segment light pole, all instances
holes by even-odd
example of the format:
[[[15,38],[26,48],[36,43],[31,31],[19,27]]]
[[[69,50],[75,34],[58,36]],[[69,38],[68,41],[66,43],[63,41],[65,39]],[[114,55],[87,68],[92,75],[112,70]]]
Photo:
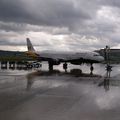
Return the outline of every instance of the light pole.
[[[104,50],[105,58],[107,65],[110,65],[110,48],[111,47],[107,46],[106,47]]]

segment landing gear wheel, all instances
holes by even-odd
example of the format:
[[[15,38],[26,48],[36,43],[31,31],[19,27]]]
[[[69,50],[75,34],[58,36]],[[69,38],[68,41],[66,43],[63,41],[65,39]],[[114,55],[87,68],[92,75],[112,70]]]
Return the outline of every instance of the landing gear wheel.
[[[67,63],[64,63],[63,66],[63,68],[66,72],[67,68]]]
[[[91,62],[90,73],[92,76],[93,74],[93,72],[94,68],[92,63]]]
[[[49,66],[49,71],[53,71],[53,64],[50,62],[48,62]]]

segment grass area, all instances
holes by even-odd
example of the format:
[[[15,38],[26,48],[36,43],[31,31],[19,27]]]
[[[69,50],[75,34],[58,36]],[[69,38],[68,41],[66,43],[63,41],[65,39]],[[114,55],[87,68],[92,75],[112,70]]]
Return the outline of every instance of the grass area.
[[[31,58],[24,53],[26,52],[18,52],[4,51],[0,51],[0,61],[31,61],[35,59]]]
[[[21,56],[17,57],[11,56],[7,56],[3,57],[5,56],[0,56],[0,61],[29,61],[34,60],[30,58],[26,58]]]

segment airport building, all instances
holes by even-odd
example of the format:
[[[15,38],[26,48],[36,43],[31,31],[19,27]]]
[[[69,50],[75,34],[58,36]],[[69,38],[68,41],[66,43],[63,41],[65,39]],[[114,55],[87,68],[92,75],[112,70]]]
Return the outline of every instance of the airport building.
[[[120,63],[120,49],[110,49],[109,53],[109,57],[111,62]],[[101,50],[96,50],[96,52],[98,52],[103,56],[105,57],[105,49],[99,49]]]

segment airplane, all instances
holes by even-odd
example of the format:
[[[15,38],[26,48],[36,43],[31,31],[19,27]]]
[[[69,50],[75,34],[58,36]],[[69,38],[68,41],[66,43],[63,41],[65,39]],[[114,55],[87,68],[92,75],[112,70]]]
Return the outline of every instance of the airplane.
[[[69,52],[65,51],[67,52],[63,51],[64,52],[60,51],[59,52],[55,51],[42,51],[44,52],[35,51],[35,50],[29,38],[26,38],[28,51],[26,53],[29,57],[33,57],[34,58],[38,61],[47,61],[49,66],[49,70],[53,70],[53,65],[59,65],[60,63],[64,63],[63,66],[64,69],[67,69],[67,64],[68,62],[74,65],[80,65],[86,63],[91,65],[90,71],[91,70],[93,70],[93,63],[99,63],[103,61],[104,59],[99,53],[95,52]]]

